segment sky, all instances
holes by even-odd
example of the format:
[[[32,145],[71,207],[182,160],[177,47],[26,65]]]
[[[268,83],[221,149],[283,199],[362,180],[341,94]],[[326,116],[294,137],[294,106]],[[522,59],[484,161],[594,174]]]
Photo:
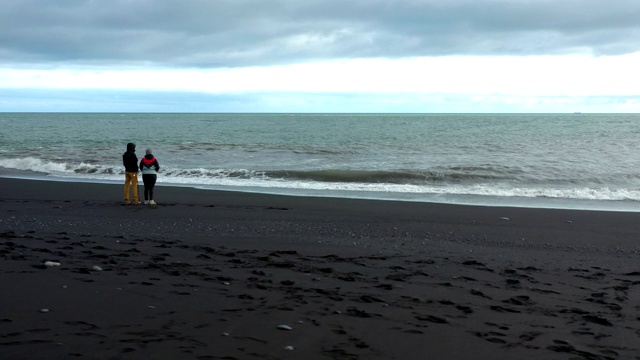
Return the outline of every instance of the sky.
[[[280,112],[499,113],[504,112],[547,113],[586,112],[627,113],[640,112],[640,0],[195,0],[12,0],[0,2],[0,112]]]

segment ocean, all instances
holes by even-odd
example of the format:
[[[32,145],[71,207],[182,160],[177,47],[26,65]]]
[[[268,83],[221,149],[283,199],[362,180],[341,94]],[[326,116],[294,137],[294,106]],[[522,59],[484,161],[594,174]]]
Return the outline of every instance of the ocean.
[[[412,201],[492,206],[508,206],[620,211],[640,211],[640,175],[639,158],[640,114],[234,114],[72,113],[0,113],[0,176],[48,180],[123,183],[122,155],[128,142],[136,143],[139,159],[151,147],[161,166],[157,186],[172,185],[211,189],[290,195]],[[156,196],[161,203],[162,191],[159,187]]]

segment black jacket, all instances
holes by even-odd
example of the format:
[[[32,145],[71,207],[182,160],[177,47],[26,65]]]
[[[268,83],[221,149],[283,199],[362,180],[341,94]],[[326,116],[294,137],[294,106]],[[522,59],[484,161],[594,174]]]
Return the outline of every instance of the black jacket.
[[[138,172],[138,159],[135,153],[135,144],[131,143],[127,143],[127,151],[123,155],[123,163],[126,172]]]

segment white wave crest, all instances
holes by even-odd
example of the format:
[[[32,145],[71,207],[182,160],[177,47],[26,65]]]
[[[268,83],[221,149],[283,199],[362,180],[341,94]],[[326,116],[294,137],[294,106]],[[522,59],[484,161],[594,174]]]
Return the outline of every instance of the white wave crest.
[[[75,163],[69,163],[61,161],[44,160],[39,158],[29,157],[21,158],[0,159],[0,167],[8,169],[12,169],[24,171],[30,171],[47,174],[55,176],[68,177],[86,177],[100,179],[109,179],[111,175],[122,174],[123,170],[111,166],[98,164],[91,164],[83,162]]]
[[[187,169],[168,166],[162,168],[159,177],[159,183],[194,186],[205,186],[262,189],[267,192],[273,189],[290,189],[296,191],[314,191],[338,193],[367,193],[407,195],[477,196],[507,198],[550,199],[592,200],[599,201],[640,201],[640,189],[614,188],[603,187],[599,188],[577,187],[573,188],[535,187],[511,187],[505,184],[489,183],[470,185],[452,184],[426,185],[383,183],[333,182],[268,177],[264,171],[241,169],[217,169],[195,168]],[[56,177],[69,179],[121,181],[124,170],[120,164],[111,165],[93,164],[82,162],[76,163],[48,160],[32,157],[21,158],[0,158],[0,168],[37,172]]]

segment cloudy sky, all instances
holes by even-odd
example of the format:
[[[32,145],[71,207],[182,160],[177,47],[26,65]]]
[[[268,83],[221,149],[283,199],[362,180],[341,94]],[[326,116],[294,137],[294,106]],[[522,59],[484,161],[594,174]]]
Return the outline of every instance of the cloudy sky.
[[[0,2],[0,111],[267,112],[640,112],[640,0],[175,0],[12,0]]]

